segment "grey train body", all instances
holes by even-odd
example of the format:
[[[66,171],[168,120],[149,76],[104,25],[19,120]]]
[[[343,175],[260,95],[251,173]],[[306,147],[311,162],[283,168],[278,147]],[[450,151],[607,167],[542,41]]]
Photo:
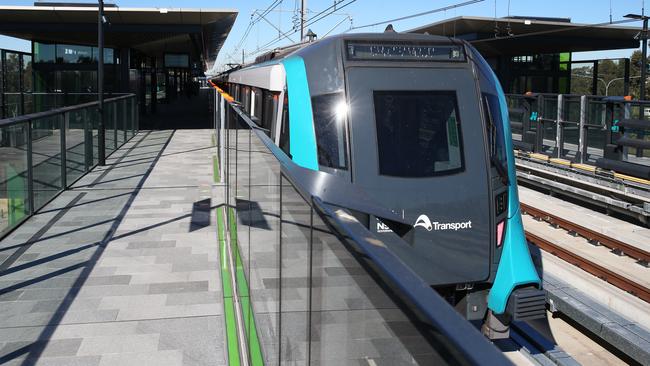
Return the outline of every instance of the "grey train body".
[[[470,320],[483,321],[488,312],[507,318],[510,297],[518,288],[540,289],[540,281],[530,257],[521,226],[508,118],[503,93],[491,69],[479,54],[466,42],[446,37],[393,33],[351,34],[335,36],[269,53],[253,64],[220,76],[214,81],[238,101],[248,113],[289,158],[292,170],[313,195],[326,202],[345,207],[378,236],[398,236],[401,240],[390,240],[390,249],[417,274],[446,297]]]

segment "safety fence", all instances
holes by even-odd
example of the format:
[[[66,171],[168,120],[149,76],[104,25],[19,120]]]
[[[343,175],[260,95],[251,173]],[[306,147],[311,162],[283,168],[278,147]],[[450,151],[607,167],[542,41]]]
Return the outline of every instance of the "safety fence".
[[[650,101],[627,100],[621,97],[614,97],[560,94],[536,94],[516,95],[507,95],[514,145],[521,150],[544,154],[552,157],[566,159],[575,163],[594,165],[599,168],[611,170],[641,178],[650,179]]]
[[[427,284],[389,250],[384,238],[377,237],[347,209],[330,203],[325,197],[311,194],[318,190],[307,176],[307,170],[292,163],[288,156],[269,138],[267,130],[260,127],[226,94],[215,91],[212,105],[219,166],[217,175],[225,184],[226,205],[224,209],[218,209],[225,321],[227,327],[229,364],[275,365],[282,364],[308,365],[365,363],[370,364],[508,364],[504,356]],[[328,173],[310,171],[318,174],[318,185],[327,187]],[[360,199],[350,193],[349,202]]]
[[[0,94],[0,118],[11,118],[28,114],[48,111],[54,109],[86,103],[92,102],[98,99],[98,93],[70,93],[58,92],[54,93],[36,92],[6,92]],[[110,93],[105,95],[106,99],[120,96],[129,95],[126,93]]]
[[[0,237],[2,237],[46,204],[62,191],[69,187],[98,163],[99,125],[98,101],[93,102],[0,120]],[[105,146],[107,155],[116,150],[137,133],[139,122],[136,97],[132,94],[105,100],[104,105]]]

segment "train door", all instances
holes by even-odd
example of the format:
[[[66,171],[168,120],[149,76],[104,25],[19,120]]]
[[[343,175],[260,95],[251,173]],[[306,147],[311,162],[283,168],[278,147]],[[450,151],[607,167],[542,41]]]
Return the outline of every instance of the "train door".
[[[373,197],[411,224],[407,226],[396,225],[371,217],[370,229],[381,235],[394,232],[404,238],[404,243],[392,249],[423,278],[433,285],[444,285],[484,281],[489,278],[492,232],[490,194],[483,128],[475,81],[470,69],[452,68],[398,67],[363,67],[353,66],[346,69],[346,80],[350,122],[353,180]]]

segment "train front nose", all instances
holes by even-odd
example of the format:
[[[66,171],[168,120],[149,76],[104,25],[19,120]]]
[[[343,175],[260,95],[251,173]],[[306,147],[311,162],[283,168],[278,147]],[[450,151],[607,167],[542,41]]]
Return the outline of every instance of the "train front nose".
[[[488,175],[481,118],[476,95],[475,81],[466,69],[400,68],[368,68],[356,67],[348,69],[347,78],[354,181],[378,201],[402,217],[402,223],[396,233],[402,237],[402,244],[390,247],[424,279],[432,285],[479,282],[488,279],[490,272],[491,227]],[[395,226],[378,218],[372,218],[370,227],[380,235],[395,231]]]

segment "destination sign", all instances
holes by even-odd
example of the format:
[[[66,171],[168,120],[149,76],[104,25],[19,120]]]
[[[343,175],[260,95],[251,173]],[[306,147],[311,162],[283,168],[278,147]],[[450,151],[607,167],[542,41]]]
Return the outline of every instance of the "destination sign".
[[[398,43],[382,43],[360,42],[347,42],[347,56],[349,60],[376,60],[399,61],[464,61],[465,57],[463,47],[459,45],[432,44]]]

